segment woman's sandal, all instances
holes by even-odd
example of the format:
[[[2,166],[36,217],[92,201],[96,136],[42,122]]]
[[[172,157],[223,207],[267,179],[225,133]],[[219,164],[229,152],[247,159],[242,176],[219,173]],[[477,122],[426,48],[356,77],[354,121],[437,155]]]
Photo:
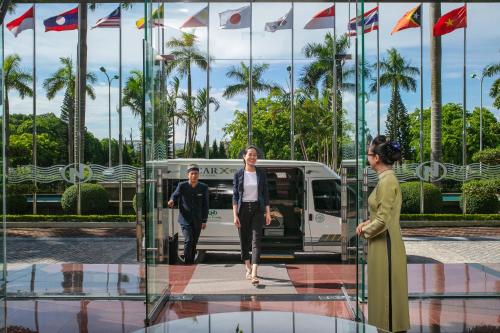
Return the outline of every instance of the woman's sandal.
[[[257,285],[259,284],[259,280],[256,276],[252,276],[254,277],[251,277],[251,281],[252,285]]]
[[[248,270],[246,270],[246,274],[245,276],[247,280],[251,280],[252,276],[251,278],[251,270],[246,269]]]

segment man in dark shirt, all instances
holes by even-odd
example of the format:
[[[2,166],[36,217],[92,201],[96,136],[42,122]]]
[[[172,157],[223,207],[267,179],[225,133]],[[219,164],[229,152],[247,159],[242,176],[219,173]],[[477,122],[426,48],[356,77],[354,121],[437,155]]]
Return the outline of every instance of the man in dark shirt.
[[[178,221],[181,227],[184,237],[184,252],[185,264],[193,264],[195,256],[197,243],[202,229],[205,229],[208,216],[209,196],[207,185],[199,181],[199,167],[195,164],[190,164],[187,169],[188,181],[180,182],[168,202],[168,207],[173,208],[175,202],[179,202],[179,214]]]

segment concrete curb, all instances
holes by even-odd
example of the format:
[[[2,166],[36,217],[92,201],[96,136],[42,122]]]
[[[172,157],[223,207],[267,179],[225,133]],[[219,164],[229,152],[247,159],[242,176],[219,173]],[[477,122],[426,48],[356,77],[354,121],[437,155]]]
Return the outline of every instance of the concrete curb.
[[[134,222],[7,222],[7,228],[136,228],[136,223]]]

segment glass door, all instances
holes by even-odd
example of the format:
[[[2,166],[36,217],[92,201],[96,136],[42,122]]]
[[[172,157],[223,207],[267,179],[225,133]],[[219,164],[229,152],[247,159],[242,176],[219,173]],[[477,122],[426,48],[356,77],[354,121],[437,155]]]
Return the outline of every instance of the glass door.
[[[2,177],[0,187],[2,200],[0,209],[2,218],[1,222],[0,243],[0,328],[4,328],[6,326],[5,317],[6,295],[6,261],[5,263],[6,255],[6,217],[4,209],[6,206],[6,191],[4,186],[5,182],[5,173],[2,167]],[[4,131],[4,103],[3,105],[4,97],[4,79],[3,66],[4,58],[3,49],[3,25],[0,26],[0,45],[2,45],[0,49],[0,57],[1,61],[0,72],[0,117],[2,124],[0,138],[0,145],[2,152],[0,155],[0,159],[3,167],[5,152],[3,136]]]
[[[161,38],[163,30],[161,26],[155,23],[163,17],[163,4],[146,2],[145,1],[145,10],[144,71],[144,103],[143,140],[144,189],[145,235],[144,242],[146,278],[147,282],[146,293],[146,302],[147,306],[146,323],[152,323],[168,298],[169,292],[169,275],[168,264],[169,258],[168,243],[168,224],[164,213],[165,202],[163,194],[164,185],[163,180],[166,171],[158,161],[166,162],[166,151],[169,125],[164,120],[165,116],[164,83],[165,63],[161,55]]]

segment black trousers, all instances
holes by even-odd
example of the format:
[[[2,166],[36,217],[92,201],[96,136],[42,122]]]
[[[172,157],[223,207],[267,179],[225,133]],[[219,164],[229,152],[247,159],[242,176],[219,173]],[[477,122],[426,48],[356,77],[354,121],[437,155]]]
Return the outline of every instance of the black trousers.
[[[241,249],[241,257],[242,261],[249,260],[250,258],[249,251],[252,251],[251,264],[259,264],[260,260],[261,244],[262,235],[264,223],[264,213],[259,208],[259,202],[243,202],[240,208],[240,211],[238,215],[241,225],[238,231],[239,233]]]
[[[194,224],[187,225],[181,225],[183,236],[184,234],[184,252],[185,264],[193,264],[194,262],[196,252],[196,248],[201,231],[201,224],[196,225]]]

